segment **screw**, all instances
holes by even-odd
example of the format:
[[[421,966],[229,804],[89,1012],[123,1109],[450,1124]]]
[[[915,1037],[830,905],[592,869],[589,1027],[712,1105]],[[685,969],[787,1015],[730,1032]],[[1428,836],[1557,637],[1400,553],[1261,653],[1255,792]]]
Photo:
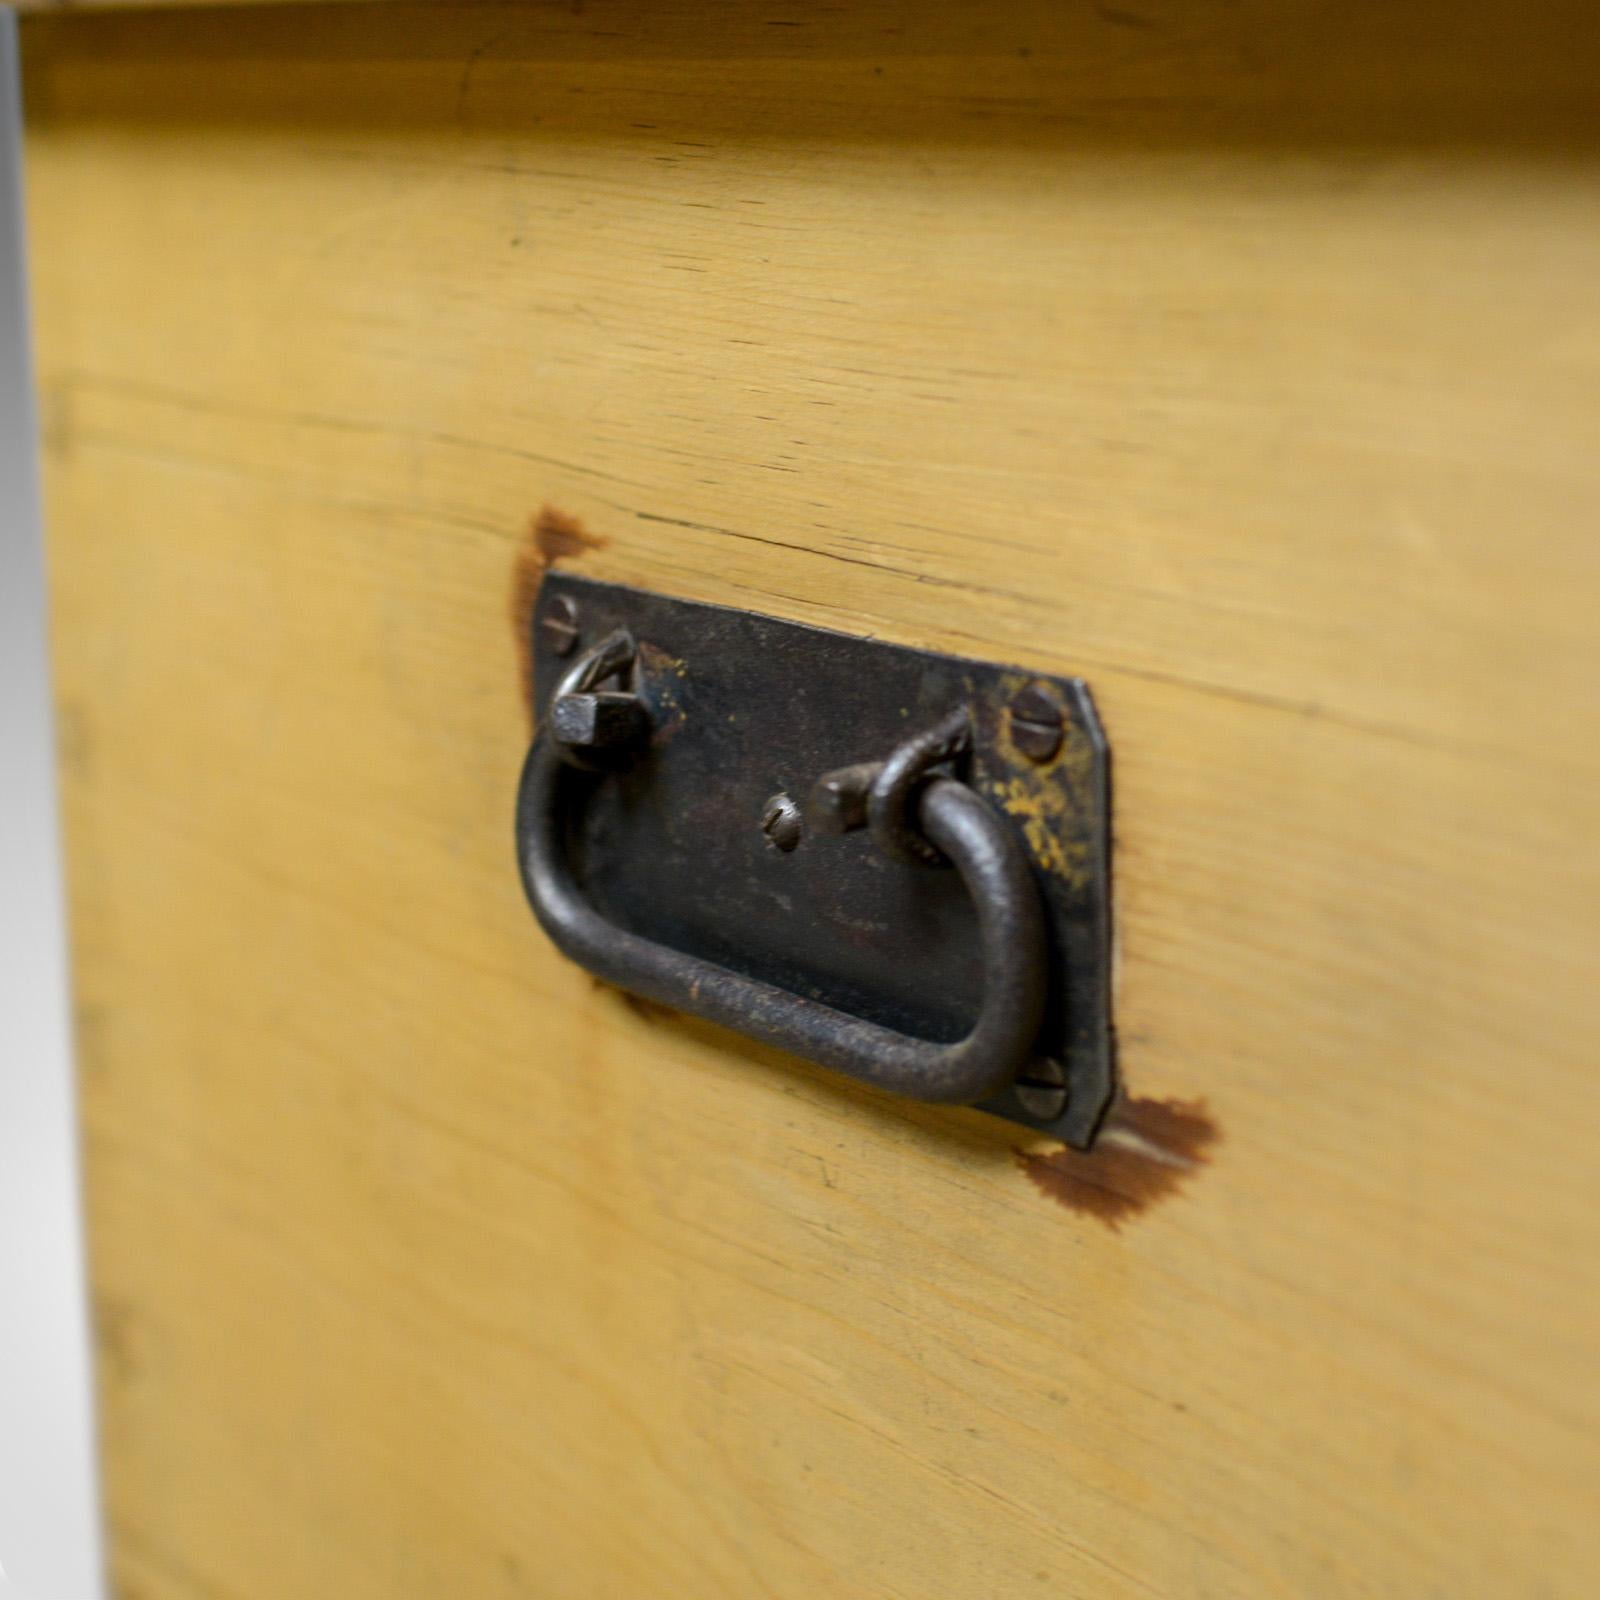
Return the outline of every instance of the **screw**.
[[[1049,691],[1036,683],[1025,687],[1014,696],[1009,707],[1011,740],[1018,750],[1032,761],[1042,763],[1051,759],[1059,750],[1063,736],[1063,718],[1061,709]]]
[[[1050,1058],[1040,1058],[1026,1065],[1014,1082],[1017,1098],[1025,1112],[1042,1121],[1050,1121],[1059,1117],[1064,1110],[1068,1100],[1064,1071],[1060,1063]]]
[[[761,828],[768,846],[782,853],[792,852],[801,842],[803,830],[802,814],[798,805],[786,792],[773,795],[765,804],[761,821]]]
[[[541,622],[541,629],[547,645],[556,656],[563,657],[571,653],[577,642],[579,634],[577,609],[573,601],[567,596],[559,596],[552,601]]]

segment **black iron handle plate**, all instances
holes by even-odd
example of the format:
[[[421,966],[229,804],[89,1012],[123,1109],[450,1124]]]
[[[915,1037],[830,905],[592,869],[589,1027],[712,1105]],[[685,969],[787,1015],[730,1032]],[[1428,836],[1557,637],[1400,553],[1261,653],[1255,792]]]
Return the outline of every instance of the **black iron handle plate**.
[[[557,573],[546,578],[532,624],[541,733],[527,761],[518,807],[518,853],[530,899],[561,948],[607,980],[919,1098],[969,1101],[1087,1148],[1110,1100],[1113,1080],[1108,984],[1107,756],[1088,691],[1079,681],[911,649]],[[914,790],[915,833],[940,835],[962,871],[933,870],[875,830],[823,838],[839,794],[810,792],[821,775],[885,758],[962,706],[971,724],[958,764]],[[566,685],[558,717],[551,706],[574,665],[620,630],[629,637],[630,664],[620,680]],[[641,739],[619,761],[589,760],[562,740],[637,727]],[[798,801],[776,828],[771,798],[782,793]]]
[[[918,800],[918,825],[958,868],[977,912],[985,983],[978,1015],[962,1038],[947,1042],[912,1036],[630,932],[610,922],[593,907],[573,877],[565,846],[568,830],[594,788],[606,778],[564,764],[554,738],[544,735],[530,751],[519,793],[519,836],[525,888],[539,920],[555,944],[589,971],[647,998],[688,1011],[909,1098],[967,1105],[1004,1090],[1030,1061],[1042,1014],[1046,964],[1043,918],[1028,864],[1006,825],[973,790],[946,777],[931,781]]]

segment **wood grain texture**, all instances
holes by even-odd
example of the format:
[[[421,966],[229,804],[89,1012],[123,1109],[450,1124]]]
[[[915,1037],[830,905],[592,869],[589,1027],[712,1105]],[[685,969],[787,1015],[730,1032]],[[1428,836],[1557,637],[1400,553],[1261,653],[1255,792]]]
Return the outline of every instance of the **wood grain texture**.
[[[600,0],[600,4],[31,20],[25,24],[32,234],[108,1500],[119,1585],[127,1597],[411,1597],[1590,1596],[1600,1580],[1599,846],[1600,686],[1600,121],[1592,8],[1394,3],[783,5]],[[510,856],[510,800],[526,734],[506,609],[540,506],[603,542],[576,555],[593,574],[1090,678],[1115,746],[1120,1033],[1132,1118],[1111,1153],[1080,1166],[980,1116],[895,1106],[696,1025],[635,1009],[553,956],[521,902]],[[1145,1184],[1152,1145],[1182,1181]]]
[[[353,3],[382,4],[388,0],[8,0],[9,8],[22,13],[73,13],[126,10],[188,9],[245,6],[254,7],[271,4],[289,6],[316,4],[319,8],[334,3],[349,4]]]

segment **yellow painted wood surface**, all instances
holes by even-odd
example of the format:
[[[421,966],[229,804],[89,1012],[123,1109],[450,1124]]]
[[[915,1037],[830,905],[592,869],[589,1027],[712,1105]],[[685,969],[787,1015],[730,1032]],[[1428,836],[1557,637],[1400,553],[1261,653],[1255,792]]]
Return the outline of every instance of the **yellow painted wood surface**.
[[[189,9],[228,6],[292,5],[344,3],[383,4],[387,0],[8,0],[9,8],[21,12],[90,12],[106,10]]]
[[[126,1599],[482,1597],[1591,1596],[1600,1582],[1600,1003],[1596,584],[1600,577],[1600,52],[1588,3],[857,4],[596,3],[40,19],[25,24],[29,188],[108,1512]],[[634,1008],[555,957],[522,905],[509,850],[513,785],[527,736],[506,609],[543,506],[583,525],[585,571],[889,637],[1087,675],[1115,744],[1121,1047],[1133,1112],[1087,1168],[977,1115],[895,1105],[702,1027]]]

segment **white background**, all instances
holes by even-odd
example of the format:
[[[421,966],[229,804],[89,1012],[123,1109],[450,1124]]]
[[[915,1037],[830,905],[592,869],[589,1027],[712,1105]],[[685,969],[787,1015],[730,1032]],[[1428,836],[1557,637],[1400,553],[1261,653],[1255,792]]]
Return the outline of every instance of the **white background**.
[[[3,1600],[90,1600],[103,1594],[93,1461],[92,1413],[80,1225],[65,951],[48,682],[44,595],[21,240],[15,21],[0,7],[0,1571]]]

